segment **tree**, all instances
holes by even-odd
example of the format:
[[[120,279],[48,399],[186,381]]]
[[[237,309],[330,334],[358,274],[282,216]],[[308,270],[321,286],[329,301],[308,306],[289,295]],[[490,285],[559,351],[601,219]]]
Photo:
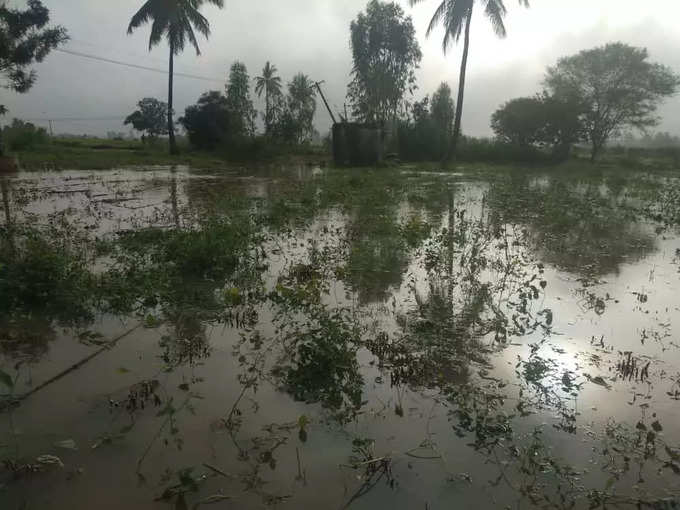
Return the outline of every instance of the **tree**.
[[[255,128],[254,124],[256,113],[250,95],[250,79],[245,64],[237,61],[231,67],[228,81],[225,88],[227,107],[231,113],[234,121],[239,123],[239,128],[234,130],[234,134],[238,133],[242,136],[253,136]]]
[[[445,32],[442,45],[445,54],[452,42],[458,42],[464,30],[464,46],[460,69],[459,85],[456,111],[453,132],[450,147],[446,159],[450,159],[455,153],[461,133],[461,128],[467,65],[470,42],[470,27],[474,8],[477,3],[483,6],[485,15],[489,20],[495,33],[499,37],[504,38],[507,34],[504,21],[507,10],[502,0],[442,0],[431,19],[427,31],[428,37],[439,24],[443,25]],[[424,0],[409,0],[411,7]],[[528,6],[528,0],[518,0],[521,5]]]
[[[197,104],[186,108],[185,115],[178,120],[184,127],[192,145],[200,149],[214,149],[226,140],[233,128],[234,121],[228,107],[227,99],[220,91],[209,91],[200,97]]]
[[[581,121],[582,105],[572,98],[552,96],[546,93],[530,97],[516,98],[504,104],[492,115],[491,126],[498,139],[505,143],[516,145],[523,148],[534,147],[551,147],[555,159],[566,159],[573,144],[583,139],[583,126]]]
[[[49,19],[49,10],[38,0],[28,0],[27,9],[23,10],[6,7],[3,2],[0,6],[0,86],[21,93],[27,92],[36,81],[37,75],[35,71],[28,68],[36,62],[42,62],[51,51],[67,41],[68,37],[66,29],[60,26],[48,27]],[[7,111],[4,105],[0,105],[0,115],[4,115]],[[2,141],[0,138],[0,156],[3,155]]]
[[[595,160],[610,138],[619,134],[623,128],[629,127],[643,130],[659,123],[655,115],[658,105],[663,99],[676,93],[680,84],[680,78],[666,66],[648,61],[649,56],[646,49],[633,47],[622,43],[611,43],[604,46],[582,51],[576,55],[561,58],[555,66],[548,68],[545,83],[548,90],[559,97],[574,97],[585,106],[583,121],[588,140],[591,144],[591,161]]]
[[[265,124],[265,134],[269,136],[275,116],[274,107],[277,98],[281,96],[281,78],[277,75],[278,69],[268,61],[262,71],[262,76],[257,77],[255,91],[260,98],[264,91],[265,97],[265,111],[263,116]]]
[[[313,83],[308,76],[302,73],[298,73],[288,85],[288,89],[287,108],[294,127],[294,137],[296,143],[304,143],[311,140],[315,131],[313,122],[317,107]]]
[[[138,109],[125,119],[124,125],[132,125],[135,130],[142,132],[146,132],[148,137],[152,139],[168,133],[167,117],[168,117],[168,104],[153,98],[145,98],[138,102]]]
[[[455,104],[452,98],[451,89],[447,83],[441,83],[439,87],[432,96],[431,105],[431,116],[433,121],[443,136],[451,137],[455,115]]]
[[[183,51],[188,41],[196,49],[196,54],[200,56],[200,50],[194,29],[207,38],[210,34],[210,26],[208,21],[198,10],[206,3],[222,8],[225,0],[147,0],[139,10],[132,18],[128,27],[128,34],[132,34],[134,30],[146,24],[151,23],[151,32],[149,42],[149,50],[160,43],[165,37],[168,43],[170,52],[169,57],[168,106],[167,118],[170,150],[171,154],[177,154],[178,150],[176,142],[173,118],[173,97],[174,57]]]
[[[491,126],[497,138],[506,143],[514,144],[523,147],[533,145],[541,140],[546,118],[543,102],[539,96],[534,97],[525,97],[513,99],[504,104],[492,115]]]
[[[419,65],[422,56],[411,18],[405,16],[403,9],[395,3],[383,3],[376,0],[370,0],[365,13],[360,13],[355,21],[351,22],[351,47],[353,59],[352,80],[349,86],[348,95],[356,118],[363,122],[382,124],[394,120],[403,104],[405,94],[413,92],[416,88],[415,72]]]

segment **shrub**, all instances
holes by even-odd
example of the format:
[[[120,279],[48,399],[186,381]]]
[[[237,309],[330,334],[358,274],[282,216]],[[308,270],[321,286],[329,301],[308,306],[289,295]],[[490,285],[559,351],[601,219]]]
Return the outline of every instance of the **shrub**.
[[[38,145],[45,144],[48,140],[47,131],[43,128],[37,127],[31,123],[25,122],[15,118],[12,124],[3,128],[2,136],[7,148],[11,151],[22,151],[32,149]]]

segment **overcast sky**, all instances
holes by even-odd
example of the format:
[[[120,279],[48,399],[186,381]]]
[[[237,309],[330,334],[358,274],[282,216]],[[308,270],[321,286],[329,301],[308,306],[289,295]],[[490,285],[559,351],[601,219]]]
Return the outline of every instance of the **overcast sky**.
[[[648,48],[652,58],[680,72],[680,0],[531,0],[531,9],[520,8],[515,0],[505,0],[509,12],[506,22],[509,37],[498,40],[481,14],[473,19],[463,129],[470,135],[490,135],[489,117],[499,105],[513,97],[537,93],[546,66],[554,63],[561,56],[616,40]],[[267,60],[275,64],[286,82],[299,70],[325,83],[324,87],[332,106],[339,111],[344,103],[351,65],[349,45],[349,24],[366,5],[366,0],[226,0],[224,10],[206,6],[204,13],[211,21],[212,35],[208,41],[201,40],[201,57],[189,49],[176,61],[176,71],[214,78],[215,82],[178,77],[175,83],[175,110],[181,112],[206,90],[222,90],[229,66],[236,59],[244,61],[252,77],[257,75]],[[40,80],[28,94],[18,95],[2,90],[0,102],[10,107],[10,115],[28,119],[59,118],[99,118],[117,120],[63,121],[54,122],[56,132],[105,134],[108,130],[123,131],[122,121],[141,97],[167,98],[167,78],[162,74],[93,61],[62,53],[52,53],[45,62],[36,67]],[[53,22],[67,26],[72,39],[66,49],[160,69],[167,67],[167,46],[161,46],[148,53],[148,26],[129,37],[125,32],[131,15],[141,6],[143,0],[42,0],[51,10]],[[427,23],[439,0],[426,0],[412,9],[406,0],[398,1],[413,18],[423,53],[416,99],[432,92],[442,80],[456,89],[461,49],[453,46],[446,56],[441,51],[441,31],[425,39]],[[680,135],[680,97],[669,100],[660,111],[664,119],[659,129]],[[321,131],[327,130],[331,120],[320,102],[316,122]],[[21,0],[12,0],[10,4],[21,5]]]

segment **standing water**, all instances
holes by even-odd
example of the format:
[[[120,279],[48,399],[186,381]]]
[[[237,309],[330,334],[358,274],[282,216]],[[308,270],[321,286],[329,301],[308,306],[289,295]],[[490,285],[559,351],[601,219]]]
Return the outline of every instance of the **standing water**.
[[[317,168],[269,167],[208,174],[183,168],[94,172],[22,173],[2,179],[0,250],[0,507],[45,509],[252,508],[676,508],[680,499],[680,325],[680,178],[639,172],[569,175],[527,172],[444,174],[408,170],[322,170]]]

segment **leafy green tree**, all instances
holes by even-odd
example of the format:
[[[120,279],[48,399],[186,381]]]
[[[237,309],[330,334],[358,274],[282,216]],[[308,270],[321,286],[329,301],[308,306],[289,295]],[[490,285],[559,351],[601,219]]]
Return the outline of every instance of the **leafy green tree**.
[[[432,119],[436,126],[442,134],[448,138],[451,136],[452,132],[455,114],[455,104],[453,100],[450,86],[446,83],[441,83],[439,87],[432,96],[430,111]]]
[[[317,106],[314,88],[314,84],[308,76],[302,73],[298,73],[288,85],[288,92],[287,105],[288,113],[293,124],[294,138],[296,143],[302,143],[309,142],[312,138],[315,132],[313,121]]]
[[[277,75],[278,69],[268,61],[262,71],[262,75],[255,79],[256,84],[255,91],[260,98],[265,93],[265,111],[263,116],[265,124],[265,134],[269,136],[275,116],[275,109],[276,99],[281,96],[281,87],[282,89],[281,78]]]
[[[147,0],[131,20],[128,27],[128,34],[132,34],[134,30],[146,24],[151,22],[151,32],[149,42],[149,51],[165,38],[168,42],[169,50],[168,113],[167,118],[170,150],[171,154],[177,154],[179,151],[176,143],[173,116],[173,97],[174,57],[183,51],[188,41],[196,50],[197,55],[200,55],[200,50],[195,32],[196,31],[208,38],[210,34],[210,26],[208,21],[199,11],[202,6],[207,3],[222,8],[225,0]]]
[[[38,0],[28,0],[26,10],[7,7],[3,2],[0,6],[0,86],[21,93],[27,92],[36,81],[37,75],[35,71],[28,68],[36,62],[42,62],[51,51],[67,41],[68,37],[66,29],[60,26],[48,27],[49,19],[49,10]],[[0,115],[4,115],[8,111],[4,105],[0,105]],[[4,155],[2,142],[0,138],[0,156]]]
[[[138,109],[125,119],[124,125],[132,125],[135,130],[146,133],[149,139],[154,139],[157,137],[168,133],[167,117],[168,115],[168,104],[153,98],[145,98],[138,102]]]
[[[591,144],[591,161],[595,160],[611,137],[619,134],[623,128],[645,129],[658,124],[658,119],[655,114],[658,106],[662,100],[675,94],[680,86],[680,77],[669,68],[660,64],[649,62],[647,49],[634,47],[621,43],[611,43],[604,46],[582,51],[578,54],[560,59],[556,65],[548,69],[545,84],[548,90],[558,97],[573,97],[585,106],[583,121],[588,140]]]
[[[510,100],[492,114],[491,126],[497,138],[504,142],[526,147],[534,144],[540,141],[542,137],[541,133],[544,127],[546,117],[543,103],[539,97],[523,97]]]
[[[348,94],[355,117],[363,122],[383,124],[394,120],[404,105],[404,96],[417,88],[415,72],[419,65],[422,55],[411,18],[405,16],[403,9],[395,3],[384,3],[377,0],[370,0],[365,13],[360,13],[355,21],[351,22],[351,47],[353,59],[352,80],[349,85]]]
[[[196,105],[189,106],[185,111],[185,115],[179,120],[185,129],[192,145],[200,149],[214,149],[226,140],[233,129],[234,120],[228,106],[227,99],[220,91],[209,91],[200,97]]]
[[[234,120],[238,120],[240,127],[236,132],[243,136],[253,136],[255,128],[255,120],[256,114],[250,94],[250,80],[247,68],[244,63],[236,61],[231,67],[228,81],[225,87],[227,106]]]
[[[569,154],[571,146],[583,139],[583,124],[581,120],[583,109],[582,105],[573,98],[553,96],[545,93],[531,97],[515,98],[502,106],[492,115],[491,126],[498,139],[505,143],[516,145],[523,148],[532,147],[550,147],[556,159],[565,159]]]
[[[507,35],[504,20],[507,11],[503,0],[441,0],[429,24],[427,31],[428,38],[438,25],[443,25],[445,31],[442,46],[445,54],[452,42],[458,42],[464,31],[464,45],[460,71],[457,105],[451,142],[447,157],[448,160],[454,155],[460,138],[467,65],[470,42],[470,27],[475,6],[479,5],[484,8],[484,13],[489,20],[496,35],[503,38]],[[411,6],[420,3],[424,0],[409,0]],[[518,0],[521,5],[528,6],[528,0]]]

